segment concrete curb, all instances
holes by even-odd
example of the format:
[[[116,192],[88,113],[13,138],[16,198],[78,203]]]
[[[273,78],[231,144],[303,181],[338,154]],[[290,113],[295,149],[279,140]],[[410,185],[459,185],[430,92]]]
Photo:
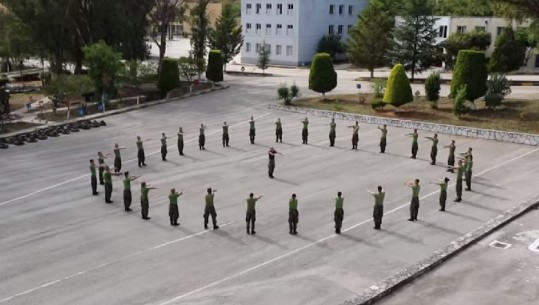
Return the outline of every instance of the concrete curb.
[[[347,120],[357,121],[370,124],[379,125],[385,125],[410,129],[424,130],[437,133],[454,135],[478,138],[482,139],[499,141],[518,144],[522,144],[534,146],[539,146],[539,135],[505,131],[485,129],[462,126],[448,125],[425,122],[389,118],[356,114],[315,109],[290,106],[286,106],[278,104],[269,104],[268,107],[270,109],[310,115]]]
[[[381,282],[374,285],[352,300],[346,301],[341,305],[368,305],[373,304],[402,286],[409,283],[435,268],[450,258],[456,255],[468,247],[517,218],[523,215],[533,208],[539,207],[539,196],[522,203],[489,221],[482,226],[463,236],[452,242],[446,246],[438,250],[432,255],[386,279]]]
[[[107,111],[104,113],[100,113],[84,116],[86,117],[80,117],[66,121],[59,122],[55,122],[50,124],[40,125],[30,128],[19,131],[6,134],[0,134],[0,138],[5,138],[34,131],[41,128],[52,127],[80,121],[93,120],[115,115],[125,113],[131,111],[145,108],[166,103],[183,99],[204,94],[210,93],[214,91],[228,89],[231,85],[225,85],[223,86],[217,86],[212,88],[199,91],[194,93],[190,93],[177,97],[166,99],[159,100],[133,106],[131,106],[116,110]]]
[[[511,86],[523,87],[530,86],[539,86],[539,81],[535,81],[531,80],[530,81],[518,80],[510,80],[511,84]],[[415,84],[424,84],[426,80],[425,78],[415,78],[412,82],[410,79],[410,83]],[[361,77],[354,79],[356,81],[369,82],[372,80],[368,77]],[[451,79],[440,79],[440,83],[442,84],[449,85],[451,84]],[[387,80],[387,77],[380,77],[380,79]]]

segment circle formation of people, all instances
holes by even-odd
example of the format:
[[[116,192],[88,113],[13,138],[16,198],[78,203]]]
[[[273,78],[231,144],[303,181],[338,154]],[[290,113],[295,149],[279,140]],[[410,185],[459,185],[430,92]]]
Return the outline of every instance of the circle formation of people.
[[[105,192],[105,202],[109,204],[113,202],[111,198],[113,188],[112,181],[112,176],[121,176],[122,163],[121,151],[127,148],[115,144],[113,149],[114,161],[113,171],[105,164],[105,160],[112,155],[98,152],[98,163],[90,159],[91,186],[93,195],[98,195],[97,188],[97,182],[104,186]],[[453,173],[457,171],[456,184],[456,197],[454,202],[462,202],[463,181],[466,181],[466,190],[471,191],[473,159],[472,147],[460,156],[456,167],[455,160],[456,143],[453,139],[450,144],[443,147],[450,150],[447,162],[447,172]],[[373,216],[374,224],[374,229],[380,230],[384,213],[384,207],[385,192],[382,186],[378,186],[376,191],[367,190],[374,198]],[[213,229],[218,229],[217,220],[217,215],[214,203],[216,189],[208,188],[205,197],[204,218],[204,228],[208,230],[208,222],[211,215]],[[246,234],[255,234],[256,210],[256,204],[264,195],[256,197],[251,193],[246,200]],[[405,183],[412,191],[409,221],[417,221],[419,208],[420,179]],[[179,219],[178,198],[184,193],[172,188],[168,196],[170,225],[179,226]],[[131,212],[132,195],[131,188],[132,181],[136,180],[140,176],[131,176],[127,170],[123,174],[123,194],[124,208],[126,212]],[[289,203],[289,231],[290,235],[296,235],[299,216],[298,207],[298,200],[296,194],[292,194]],[[149,192],[155,188],[145,182],[141,182],[140,187],[141,217],[145,220],[149,220]],[[342,192],[338,192],[335,201],[334,219],[335,225],[335,233],[340,234],[344,217]],[[439,199],[440,211],[445,211],[449,178],[445,177],[439,181],[430,183],[440,185],[440,195]],[[276,155],[283,155],[270,146],[268,153],[268,178],[274,178],[275,162]],[[139,135],[136,140],[138,167],[145,167],[144,141]],[[436,133],[431,137],[424,137],[432,142],[431,151],[431,165],[435,165],[438,152],[438,137]],[[412,133],[406,135],[412,138],[411,154],[410,158],[415,159],[418,151],[418,132],[416,128]],[[381,131],[380,143],[380,153],[385,153],[387,142],[388,127],[384,125],[377,128]],[[355,125],[347,126],[352,129],[352,149],[357,150],[359,138],[359,124],[356,120]],[[336,136],[336,124],[334,118],[329,125],[329,146],[334,148]],[[177,146],[179,155],[183,157],[184,141],[184,131],[180,126],[177,135]],[[229,147],[229,126],[225,121],[222,127],[222,147]],[[198,140],[199,150],[205,150],[205,134],[206,126],[201,124],[199,130],[199,136]],[[283,130],[280,118],[275,123],[275,128],[276,143],[282,143]],[[302,143],[308,145],[308,131],[309,121],[306,117],[302,122]],[[167,136],[162,132],[161,143],[161,153],[162,161],[167,161]],[[256,136],[255,121],[252,116],[249,122],[249,133],[250,143],[254,145]]]

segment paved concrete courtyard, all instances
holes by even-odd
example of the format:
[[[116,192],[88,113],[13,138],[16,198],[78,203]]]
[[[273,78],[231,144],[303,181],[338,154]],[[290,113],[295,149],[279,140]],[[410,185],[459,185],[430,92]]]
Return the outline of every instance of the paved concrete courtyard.
[[[539,148],[440,135],[440,144],[445,145],[455,138],[458,152],[474,147],[474,192],[465,192],[462,203],[454,204],[454,175],[449,190],[448,212],[438,212],[438,186],[428,183],[447,176],[444,166],[448,150],[439,149],[438,166],[429,165],[430,143],[421,133],[418,160],[409,159],[411,140],[404,135],[411,130],[390,128],[386,155],[378,154],[379,131],[372,125],[361,125],[359,151],[351,151],[349,121],[338,121],[336,148],[328,147],[328,119],[311,117],[309,145],[301,145],[301,115],[269,111],[265,105],[275,102],[276,83],[295,79],[284,77],[259,82],[257,78],[229,78],[231,89],[106,118],[108,126],[1,151],[0,206],[0,304],[339,304],[386,277],[427,256],[439,248],[537,193]],[[123,168],[159,189],[150,192],[150,221],[140,220],[139,184],[133,186],[134,212],[123,212],[121,178],[114,177],[113,205],[105,205],[101,186],[99,196],[91,196],[88,160],[96,157],[97,151],[111,152],[114,142],[126,147]],[[373,199],[364,191],[380,184],[386,188],[385,215],[381,231],[373,231],[371,218]],[[215,187],[219,230],[203,230],[202,217],[206,187]],[[415,178],[422,180],[420,219],[415,224],[407,221],[411,190],[402,184]],[[245,199],[250,192],[264,195],[257,205],[257,236],[245,234]],[[172,186],[186,193],[179,199],[181,227],[169,226],[167,194]],[[333,233],[334,198],[338,190],[344,192],[344,233],[338,236]],[[288,199],[293,192],[298,195],[300,217],[297,236],[288,235]],[[136,168],[136,135],[155,140],[145,143],[148,168]],[[267,149],[272,145],[285,156],[277,156],[276,179],[267,178]],[[186,156],[180,158],[174,145],[178,125],[186,130]],[[161,131],[171,135],[168,162],[161,162],[159,152]],[[200,152],[196,142],[200,122],[208,125],[206,151]],[[221,125],[225,120],[231,127],[231,148],[221,146]],[[249,144],[247,120],[254,115],[257,123],[256,145]],[[283,144],[274,143],[274,123],[279,116],[284,128]]]

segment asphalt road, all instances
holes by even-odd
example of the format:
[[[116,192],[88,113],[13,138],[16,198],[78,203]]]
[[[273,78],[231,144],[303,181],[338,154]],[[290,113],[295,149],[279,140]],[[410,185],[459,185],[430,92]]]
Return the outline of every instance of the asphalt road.
[[[0,304],[338,304],[388,276],[415,262],[520,202],[536,195],[539,175],[536,169],[539,148],[456,137],[458,152],[474,147],[474,191],[465,193],[463,203],[453,204],[454,187],[450,188],[448,212],[438,212],[438,187],[427,183],[447,176],[444,166],[448,151],[439,149],[439,166],[429,166],[429,140],[420,139],[419,160],[409,159],[411,140],[404,135],[410,130],[390,128],[387,154],[378,154],[379,131],[374,126],[361,124],[359,151],[351,151],[349,122],[338,121],[336,148],[328,147],[328,120],[311,116],[309,145],[301,145],[301,117],[295,114],[267,111],[266,104],[274,101],[276,83],[294,79],[283,76],[258,82],[256,78],[231,79],[232,89],[106,118],[107,127],[0,151]],[[90,196],[88,160],[96,157],[97,151],[111,152],[114,143],[129,147],[123,154],[124,168],[160,190],[150,192],[150,221],[141,220],[138,202],[139,186],[133,186],[134,213],[123,212],[120,179],[114,177],[113,205],[105,205],[101,186],[99,197]],[[371,219],[373,200],[365,191],[381,184],[387,189],[383,231],[373,231]],[[221,229],[204,231],[202,217],[206,187],[217,188],[216,207]],[[421,206],[418,223],[406,222],[411,191],[402,183],[416,178],[422,179]],[[245,234],[245,199],[249,193],[264,194],[257,207],[257,236]],[[186,193],[180,199],[180,227],[169,226],[167,194],[172,186]],[[340,237],[333,233],[334,198],[337,191],[344,192],[345,230]],[[298,194],[300,217],[297,236],[288,235],[288,200],[292,192]],[[145,144],[148,168],[139,169],[133,160],[136,156],[135,137],[156,139]],[[277,157],[276,180],[267,178],[267,151],[270,144],[285,155]],[[174,146],[177,126],[183,126],[187,134],[186,157],[179,157]],[[168,162],[161,162],[158,150],[161,131],[171,136]],[[196,141],[200,122],[208,125],[206,151],[199,152]],[[221,147],[221,125],[225,120],[231,127],[231,148]],[[285,143],[274,144],[274,123],[279,116],[283,122]],[[254,115],[257,122],[256,145],[249,144],[247,120]],[[450,137],[441,134],[439,144],[448,144]]]

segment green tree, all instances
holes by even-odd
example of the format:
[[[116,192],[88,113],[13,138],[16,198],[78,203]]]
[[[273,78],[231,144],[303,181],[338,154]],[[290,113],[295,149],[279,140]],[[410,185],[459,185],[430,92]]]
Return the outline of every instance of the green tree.
[[[441,80],[439,72],[432,72],[427,78],[424,85],[427,98],[431,103],[432,108],[437,109],[437,103],[440,97],[440,92],[441,88],[440,84]]]
[[[485,97],[485,102],[486,106],[490,109],[496,108],[496,107],[500,106],[505,96],[511,93],[511,83],[504,74],[494,73],[489,76],[489,78],[487,81],[487,91]]]
[[[120,62],[122,55],[114,50],[103,41],[84,48],[85,61],[88,68],[88,75],[92,80],[98,96],[104,93],[111,97],[115,92],[115,86],[117,77],[122,68],[122,63]]]
[[[527,50],[526,42],[522,41],[516,39],[515,34],[512,27],[507,27],[497,39],[494,51],[491,56],[489,66],[490,71],[505,73],[517,70],[523,65],[526,54],[526,48]]]
[[[11,67],[13,63],[18,66],[22,74],[23,65],[25,60],[33,56],[39,55],[39,49],[36,45],[31,37],[29,30],[15,15],[7,12],[0,12],[0,28],[3,28],[0,32],[0,58],[3,58],[6,67]]]
[[[516,13],[520,17],[524,17],[539,18],[539,2],[532,0],[496,0],[497,3],[505,4],[509,6],[504,8],[504,10],[514,14]]]
[[[413,99],[412,89],[408,78],[405,72],[403,65],[397,64],[392,69],[387,82],[387,86],[383,98],[383,102],[393,105],[395,107],[399,107],[405,104],[412,102],[414,98]]]
[[[297,97],[299,96],[299,87],[295,85],[295,84],[289,87],[285,84],[282,84],[277,90],[278,98],[284,100],[286,106],[287,105],[291,105],[292,100]]]
[[[265,74],[265,70],[267,69],[270,62],[270,51],[268,47],[265,42],[264,40],[258,53],[257,66],[259,68],[263,71],[263,74]]]
[[[497,0],[491,1],[493,0],[431,0],[434,6],[435,15],[440,16],[494,16],[494,2]]]
[[[207,53],[207,42],[208,34],[210,30],[209,24],[209,20],[208,16],[206,12],[208,4],[211,0],[197,0],[197,3],[190,12],[191,16],[190,21],[192,34],[191,39],[192,53],[192,57],[196,60],[198,69],[199,79],[201,74],[204,70],[205,62],[205,57]]]
[[[469,50],[486,51],[491,44],[492,39],[491,34],[483,30],[474,30],[474,31],[462,33],[457,33],[451,34],[448,38],[444,43],[444,47],[446,50],[446,64],[451,67],[453,67],[455,63],[457,55],[460,50]]]
[[[451,83],[451,96],[456,98],[458,91],[461,87],[466,86],[466,99],[473,102],[475,100],[485,95],[487,88],[486,84],[488,76],[487,66],[484,52],[471,50],[462,50],[458,52],[457,61],[455,66]]]
[[[167,46],[167,36],[170,24],[174,22],[182,22],[184,18],[186,7],[183,3],[183,0],[154,0],[154,8],[148,15],[151,21],[150,25],[154,28],[155,34],[150,36],[159,49],[159,60],[158,64],[159,66],[165,55]]]
[[[453,102],[453,113],[459,118],[468,113],[469,112],[469,108],[466,104],[467,89],[467,85],[461,85],[456,92],[456,94],[455,98]]]
[[[330,54],[331,58],[335,58],[335,55],[339,53],[343,53],[345,50],[343,43],[341,41],[342,36],[333,34],[328,34],[323,36],[320,40],[318,44],[317,51],[317,53],[325,53]]]
[[[309,79],[309,89],[322,94],[325,98],[325,93],[333,90],[337,85],[337,74],[334,69],[332,61],[330,55],[326,53],[317,53],[314,57],[310,68]]]
[[[178,65],[178,61],[176,59],[168,58],[164,58],[161,63],[161,68],[158,80],[157,87],[161,92],[164,97],[170,90],[176,89],[180,87],[180,74]]]
[[[406,71],[410,71],[412,81],[416,73],[420,73],[428,69],[435,60],[437,53],[434,43],[438,33],[434,27],[436,20],[433,16],[433,10],[428,0],[406,0],[404,4],[403,13],[403,19],[402,23],[398,24],[394,32],[395,41],[393,49],[390,53],[393,63],[397,64],[399,63],[403,65]]]
[[[373,1],[368,6],[359,16],[356,25],[351,29],[346,45],[349,58],[352,63],[360,67],[367,68],[370,72],[371,80],[374,76],[374,69],[388,64],[387,54],[393,42],[392,31],[394,27],[395,18],[385,9],[384,5]]]
[[[226,66],[240,51],[244,41],[244,38],[242,34],[242,28],[238,21],[237,16],[232,3],[228,2],[224,3],[220,17],[216,20],[215,29],[210,30],[208,37],[208,43],[210,48],[213,49],[220,50],[223,57],[224,70],[226,71]]]
[[[210,80],[215,83],[216,82],[224,81],[223,80],[223,56],[220,50],[211,50],[209,53],[208,59],[208,63],[206,73],[206,78]]]

